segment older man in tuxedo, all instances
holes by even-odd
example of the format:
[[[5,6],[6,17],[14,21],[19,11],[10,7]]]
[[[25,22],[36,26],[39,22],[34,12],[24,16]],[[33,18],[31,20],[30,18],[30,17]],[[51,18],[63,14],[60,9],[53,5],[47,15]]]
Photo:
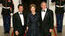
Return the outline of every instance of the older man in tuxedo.
[[[41,21],[40,27],[41,31],[40,29],[41,33],[41,36],[51,36],[51,31],[52,31],[54,27],[53,22],[54,24],[53,15],[53,11],[47,8],[47,4],[46,6],[47,3],[43,1],[41,4],[41,8],[42,8],[40,11],[40,23]]]
[[[26,23],[25,19],[26,21],[25,16],[23,10],[23,6],[24,5],[20,4],[18,6],[19,11],[13,15],[13,24],[14,32],[14,36],[24,36],[25,31],[26,27],[26,25],[25,21]]]

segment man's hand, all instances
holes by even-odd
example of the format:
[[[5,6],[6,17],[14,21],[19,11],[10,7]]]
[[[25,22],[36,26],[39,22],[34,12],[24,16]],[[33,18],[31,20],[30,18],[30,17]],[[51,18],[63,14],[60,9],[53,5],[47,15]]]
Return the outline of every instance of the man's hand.
[[[25,33],[29,32],[28,31],[28,27],[26,27]]]
[[[10,8],[11,13],[12,12],[12,8]]]
[[[15,34],[18,36],[19,34],[19,32],[17,31],[15,31]]]
[[[49,32],[52,32],[53,30],[54,29],[49,29]]]

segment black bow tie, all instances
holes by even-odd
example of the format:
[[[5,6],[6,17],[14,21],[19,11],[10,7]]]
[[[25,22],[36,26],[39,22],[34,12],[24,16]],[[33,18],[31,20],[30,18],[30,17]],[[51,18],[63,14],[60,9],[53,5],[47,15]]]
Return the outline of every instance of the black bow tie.
[[[44,11],[45,13],[45,10],[41,10]]]
[[[22,14],[24,13],[19,13]]]

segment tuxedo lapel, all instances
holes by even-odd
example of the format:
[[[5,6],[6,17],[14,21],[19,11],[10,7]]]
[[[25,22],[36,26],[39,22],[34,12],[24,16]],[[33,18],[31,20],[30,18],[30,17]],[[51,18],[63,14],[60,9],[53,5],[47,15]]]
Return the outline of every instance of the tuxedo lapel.
[[[18,12],[17,13],[18,20],[21,22],[22,25],[21,19]]]
[[[40,12],[40,19],[42,22],[42,20],[41,9]]]
[[[45,20],[48,14],[48,8],[44,17],[44,18],[43,22]]]
[[[44,21],[46,18],[48,13],[48,8],[44,17],[44,20],[42,20],[42,17],[40,12],[41,20]],[[41,12],[41,11],[40,11]]]
[[[21,25],[22,25],[22,23],[19,13],[17,13],[18,15],[18,19]],[[24,13],[22,13],[23,15],[24,21],[24,25],[25,23],[25,19],[24,15],[25,17]]]

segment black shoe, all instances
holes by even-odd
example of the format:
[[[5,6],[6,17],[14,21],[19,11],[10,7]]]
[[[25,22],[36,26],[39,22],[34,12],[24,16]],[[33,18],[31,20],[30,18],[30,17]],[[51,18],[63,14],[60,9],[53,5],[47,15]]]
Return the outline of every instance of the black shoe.
[[[62,31],[57,31],[57,33],[62,33]]]
[[[4,32],[4,34],[10,33],[8,32]]]
[[[4,36],[9,36],[9,33],[5,33]]]

